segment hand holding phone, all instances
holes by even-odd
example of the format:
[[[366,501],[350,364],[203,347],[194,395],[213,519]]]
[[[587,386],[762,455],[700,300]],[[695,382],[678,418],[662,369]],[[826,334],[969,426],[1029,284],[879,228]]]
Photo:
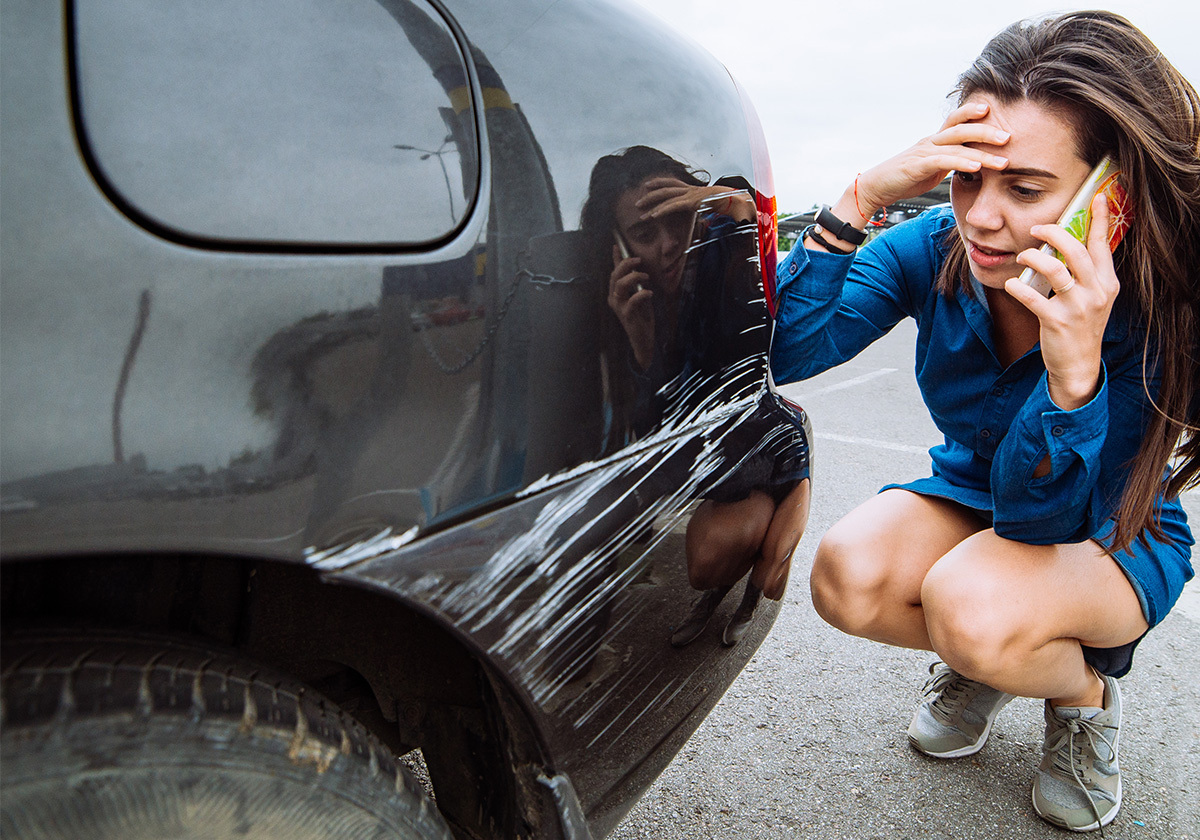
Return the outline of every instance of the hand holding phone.
[[[1094,168],[1059,218],[1057,223],[1081,242],[1086,243],[1091,223],[1091,202],[1096,195],[1103,193],[1108,201],[1110,220],[1107,236],[1110,251],[1114,251],[1128,229],[1130,221],[1128,194],[1120,182],[1121,171],[1110,157],[1105,156]],[[1022,272],[1018,280],[1048,298],[1052,291],[1050,281],[1030,267]],[[1046,243],[1038,250],[1065,262],[1063,255]]]

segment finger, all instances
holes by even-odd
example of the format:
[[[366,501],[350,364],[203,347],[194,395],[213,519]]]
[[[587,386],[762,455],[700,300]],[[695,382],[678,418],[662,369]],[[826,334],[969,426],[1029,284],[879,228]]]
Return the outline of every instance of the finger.
[[[1093,219],[1088,238],[1087,248],[1100,280],[1110,297],[1115,297],[1120,287],[1113,261],[1113,250],[1109,243],[1109,234],[1112,216],[1106,195],[1100,194],[1093,199],[1092,207]]]
[[[694,209],[699,203],[696,196],[688,193],[677,195],[661,195],[650,201],[643,200],[638,202],[638,209],[643,211],[641,219],[649,219],[659,217],[665,214],[682,210]]]
[[[625,298],[610,296],[609,302],[610,308],[614,309],[619,318],[623,319],[627,318],[634,312],[641,307],[648,305],[653,296],[653,292],[647,288],[639,288],[632,294]]]
[[[646,288],[649,284],[649,275],[644,272],[634,271],[619,277],[614,284],[613,291],[618,298],[624,300],[632,297],[641,290]]]
[[[697,211],[699,203],[694,196],[681,196],[666,200],[643,213],[642,219],[657,219],[679,213],[693,213]]]
[[[934,166],[945,171],[968,171],[975,172],[985,168],[996,170],[1002,170],[1008,166],[1008,158],[968,147],[951,147],[932,147],[937,150],[929,152],[925,160],[926,165]]]
[[[1027,249],[1017,256],[1017,263],[1031,268],[1047,280],[1055,294],[1061,294],[1069,290],[1078,282],[1077,278],[1066,264],[1053,253],[1038,249]]]
[[[1005,282],[1005,291],[1035,315],[1041,321],[1049,312],[1048,308],[1050,304],[1049,300],[1017,278],[1011,278]]]
[[[942,130],[935,134],[930,139],[935,145],[964,145],[972,143],[994,146],[1003,146],[1012,138],[1010,133],[994,126],[984,123],[973,122],[955,125]]]
[[[686,195],[694,189],[683,185],[669,186],[665,185],[648,190],[644,196],[640,198],[635,202],[635,206],[644,207],[658,203],[668,198],[672,198]]]
[[[1088,250],[1099,249],[1110,252],[1108,246],[1108,231],[1110,224],[1110,213],[1107,197],[1102,193],[1098,193],[1093,198],[1091,203],[1092,223],[1089,229],[1088,240]]]
[[[653,189],[665,187],[672,187],[689,188],[689,185],[677,178],[670,176],[656,176],[645,181],[643,185],[648,189]]]
[[[986,115],[989,109],[987,103],[976,101],[970,101],[952,110],[942,125],[942,129],[968,121],[980,119]]]
[[[618,249],[614,244],[613,253],[615,264],[612,272],[610,273],[609,284],[610,294],[614,291],[623,277],[627,276],[637,268],[641,263],[641,258],[634,256],[626,258],[621,257]]]
[[[1080,283],[1091,284],[1096,276],[1096,271],[1089,249],[1059,224],[1034,226],[1031,230],[1031,234],[1052,246],[1062,256],[1057,258],[1037,250],[1033,251],[1028,263],[1049,279],[1056,290],[1069,284],[1068,277],[1072,277]]]
[[[653,297],[653,291],[645,287],[638,287],[637,291],[629,297],[628,304],[630,308],[637,307],[649,302]]]

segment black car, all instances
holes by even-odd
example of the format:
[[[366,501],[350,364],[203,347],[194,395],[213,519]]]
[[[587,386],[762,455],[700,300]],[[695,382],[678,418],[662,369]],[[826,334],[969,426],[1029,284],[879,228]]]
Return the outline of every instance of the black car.
[[[605,836],[684,743],[767,634],[779,603],[765,598],[737,633],[679,637],[703,581],[695,558],[719,544],[701,525],[706,510],[752,498],[791,518],[788,555],[807,518],[809,437],[805,415],[776,395],[767,360],[772,331],[776,218],[768,157],[754,111],[722,65],[636,8],[595,0],[206,0],[197,4],[140,0],[2,1],[0,153],[0,528],[3,647],[2,823],[5,838],[158,836],[572,838]],[[753,544],[732,562],[747,568],[763,553]],[[737,593],[718,608],[714,628],[733,615]],[[423,760],[429,779],[416,783],[406,767]]]

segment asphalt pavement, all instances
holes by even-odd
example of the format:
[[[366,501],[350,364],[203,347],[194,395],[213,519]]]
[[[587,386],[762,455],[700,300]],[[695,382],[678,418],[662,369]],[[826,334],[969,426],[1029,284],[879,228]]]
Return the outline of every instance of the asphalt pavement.
[[[807,837],[813,840],[1063,838],[1075,836],[1042,823],[1030,806],[1030,782],[1041,753],[1042,701],[1018,698],[1001,712],[986,748],[973,757],[944,762],[919,755],[907,743],[905,731],[934,655],[851,638],[824,624],[812,608],[807,581],[814,549],[826,528],[885,484],[928,474],[928,448],[941,440],[920,400],[912,372],[915,329],[905,323],[846,366],[783,390],[810,411],[815,431],[814,499],[810,524],[797,552],[783,608],[769,638],[687,745],[611,837],[615,840],[758,840]],[[1121,745],[1124,791],[1122,811],[1103,835],[1110,840],[1200,840],[1200,585],[1194,579],[1171,614],[1140,644],[1131,674],[1122,680],[1124,711]],[[1200,493],[1184,497],[1193,523],[1200,523]]]

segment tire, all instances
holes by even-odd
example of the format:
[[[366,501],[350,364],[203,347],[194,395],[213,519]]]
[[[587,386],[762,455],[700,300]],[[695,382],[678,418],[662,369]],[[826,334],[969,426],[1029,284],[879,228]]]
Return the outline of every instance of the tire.
[[[444,819],[385,746],[332,703],[295,682],[225,655],[159,641],[120,640],[91,642],[77,637],[5,645],[0,717],[3,770],[0,780],[0,834],[5,838],[136,840],[155,838],[284,838],[288,840],[399,838],[406,840],[454,840]]]

